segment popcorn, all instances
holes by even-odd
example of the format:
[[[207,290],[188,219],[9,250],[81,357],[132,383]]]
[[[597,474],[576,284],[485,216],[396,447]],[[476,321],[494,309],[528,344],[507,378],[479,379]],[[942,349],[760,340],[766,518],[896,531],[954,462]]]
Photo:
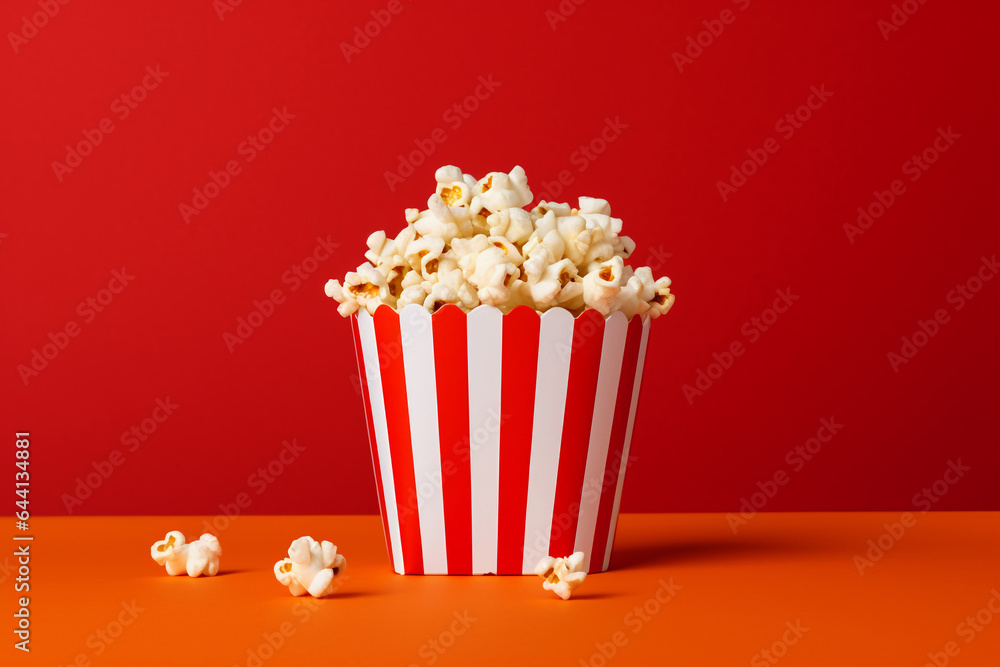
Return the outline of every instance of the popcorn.
[[[543,558],[535,568],[535,573],[544,579],[543,588],[554,592],[564,600],[568,600],[576,588],[580,586],[586,577],[586,573],[581,570],[585,556],[583,552],[576,552],[565,558],[553,558],[549,556]]]
[[[670,293],[670,289],[671,282],[669,278],[664,277],[657,280],[654,286],[654,295],[649,301],[649,316],[655,318],[669,311],[673,304],[675,296]]]
[[[420,216],[412,223],[416,232],[425,237],[437,237],[446,243],[460,234],[459,227],[448,207],[439,195],[435,194],[428,199],[428,210],[421,212]]]
[[[490,236],[487,241],[493,246],[503,250],[504,254],[510,262],[516,266],[520,266],[523,262],[523,258],[512,242],[503,236]]]
[[[624,269],[623,260],[619,257],[615,257],[600,264],[597,269],[586,274],[583,280],[583,295],[584,301],[588,307],[598,310],[602,315],[607,316],[615,309],[616,298],[621,290],[621,283]]]
[[[491,246],[480,252],[467,255],[460,260],[459,265],[463,270],[470,285],[478,289],[482,289],[491,284],[504,283],[518,276],[518,270],[506,253],[506,249]]]
[[[581,214],[601,214],[610,216],[610,206],[607,200],[582,196],[578,200],[578,209]]]
[[[274,567],[275,576],[280,583],[287,586],[292,595],[299,596],[307,593],[317,598],[333,593],[333,580],[342,575],[346,566],[346,558],[337,552],[337,547],[328,541],[318,542],[306,535],[292,542],[288,550],[289,557],[277,562]]]
[[[447,206],[467,206],[471,201],[473,188],[477,185],[475,179],[470,176],[462,174],[461,170],[453,166],[445,166],[438,169],[435,174],[437,185],[436,193]]]
[[[651,270],[647,267],[640,267],[628,279],[619,296],[620,310],[630,319],[635,315],[644,315],[650,308],[649,301],[655,296],[655,289]]]
[[[178,575],[186,572],[188,576],[197,577],[203,574],[207,576],[215,576],[218,572],[221,549],[218,539],[213,535],[207,533],[191,543],[186,543],[183,533],[176,531],[169,531],[164,539],[153,544],[150,551],[152,557],[157,564],[165,566],[167,573],[172,576]]]
[[[448,286],[457,295],[459,304],[469,310],[473,309],[480,304],[480,298],[477,294],[476,290],[469,285],[461,269],[456,268],[441,275],[439,283]]]
[[[416,285],[412,285],[402,290],[401,294],[397,301],[397,309],[401,310],[411,304],[418,304],[422,305],[428,296],[428,292],[424,288],[421,283]],[[417,275],[413,273],[409,275]]]
[[[442,307],[447,304],[459,304],[460,298],[456,290],[446,283],[442,282],[437,282],[432,285],[427,297],[424,300],[423,306],[433,313]]]
[[[593,239],[593,232],[587,229],[587,221],[581,216],[565,216],[557,220],[557,229],[564,242],[564,255],[576,264],[582,264]]]
[[[334,299],[340,303],[338,307],[338,313],[344,317],[348,317],[358,310],[359,305],[353,294],[345,290],[338,280],[334,279],[329,279],[325,285],[325,295]]]
[[[547,266],[538,280],[531,285],[531,293],[533,300],[537,303],[546,303],[555,300],[562,290],[569,285],[578,284],[573,282],[577,276],[577,269],[575,264],[568,258]]]
[[[489,230],[490,237],[503,236],[514,245],[522,245],[529,239],[534,229],[530,214],[522,208],[509,208],[496,213],[496,219],[491,215],[489,219],[492,225]]]
[[[648,266],[633,270],[623,262],[635,251],[635,241],[622,234],[622,219],[611,217],[611,207],[606,199],[581,196],[576,208],[565,202],[542,201],[527,211],[533,197],[523,169],[516,165],[509,173],[491,172],[479,179],[449,164],[435,171],[436,188],[424,209],[405,209],[406,226],[393,238],[384,231],[376,231],[367,238],[366,262],[340,280],[327,281],[324,292],[338,302],[338,313],[348,317],[363,307],[372,314],[382,304],[399,309],[416,303],[433,312],[446,304],[454,304],[467,312],[483,304],[507,312],[521,304],[542,312],[556,306],[577,315],[588,307],[606,316],[619,310],[629,317],[657,317],[669,311],[674,299],[669,278],[655,280]]]
[[[472,210],[477,212],[483,207],[492,212],[497,212],[503,209],[524,207],[532,201],[533,195],[528,187],[525,172],[520,166],[515,166],[508,175],[502,172],[492,172],[478,182],[476,187],[477,193],[473,199]]]
[[[444,250],[445,241],[440,237],[423,236],[408,245],[406,258],[412,269],[421,273],[425,280],[429,280],[431,274],[438,272],[438,259]]]

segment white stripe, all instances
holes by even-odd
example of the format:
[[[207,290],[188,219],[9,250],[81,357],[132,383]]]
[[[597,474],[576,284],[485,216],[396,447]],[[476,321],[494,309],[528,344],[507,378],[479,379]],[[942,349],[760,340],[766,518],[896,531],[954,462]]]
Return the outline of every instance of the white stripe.
[[[529,473],[522,572],[531,575],[540,559],[548,555],[553,510],[555,497],[573,336],[574,319],[568,311],[561,309],[546,311],[541,318]]]
[[[617,312],[606,320],[592,422],[574,551],[581,551],[585,553],[584,571],[589,571],[598,514],[606,470],[607,458],[615,410],[628,322],[623,313]]]
[[[638,355],[636,371],[633,387],[631,403],[616,492],[612,513],[608,538],[602,571],[607,570],[609,565],[612,547],[615,534],[625,474],[628,464],[628,456],[642,376],[650,324],[653,319],[647,317],[643,325],[640,347]]]
[[[366,416],[365,421],[370,445],[373,473],[377,468],[377,446],[373,429],[369,424],[367,417],[367,413],[370,408],[371,397],[366,403],[363,392],[362,397],[363,405],[366,411]],[[381,507],[384,503],[384,495],[379,490],[380,486],[377,479],[376,491],[380,504],[380,517],[386,535],[388,530],[388,520],[386,516],[382,516]],[[365,364],[363,356],[363,348],[359,348],[360,350],[357,361],[358,365],[358,381],[361,381],[362,375],[365,371]],[[356,334],[358,343],[360,346],[362,334],[359,328]],[[387,550],[391,549],[391,544],[386,544]],[[388,555],[391,557],[391,551]]]
[[[385,504],[395,571],[401,575],[404,571],[399,522],[392,471],[392,463],[389,446],[385,407],[380,372],[380,367],[376,342],[373,317],[366,311],[359,311],[358,320],[372,411],[373,422],[380,466]]]
[[[472,531],[472,569],[475,574],[495,573],[497,568],[499,493],[499,463],[500,431],[502,314],[498,309],[488,306],[480,306],[471,311],[467,318],[467,343],[469,375],[469,415]]]
[[[424,570],[425,574],[448,574],[439,438],[433,332],[430,313],[420,305],[412,304],[399,311],[410,429]]]

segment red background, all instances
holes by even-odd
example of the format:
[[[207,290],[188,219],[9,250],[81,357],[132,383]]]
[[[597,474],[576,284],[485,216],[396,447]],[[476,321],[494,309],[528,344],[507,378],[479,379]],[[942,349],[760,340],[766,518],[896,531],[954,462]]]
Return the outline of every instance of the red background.
[[[997,4],[928,2],[885,40],[876,23],[891,16],[893,3],[684,3],[593,2],[582,4],[553,30],[545,13],[552,3],[408,3],[348,64],[339,46],[386,4],[246,2],[220,20],[211,3],[70,2],[20,47],[0,46],[5,98],[0,110],[3,398],[4,436],[32,431],[32,510],[64,514],[63,496],[117,448],[124,460],[75,513],[212,513],[247,491],[252,513],[365,513],[377,508],[348,322],[323,295],[323,282],[359,264],[370,231],[402,227],[404,207],[425,205],[436,165],[455,164],[474,174],[523,165],[537,194],[564,169],[573,179],[563,198],[584,194],[608,198],[645,259],[651,248],[670,254],[659,271],[674,278],[676,307],[653,326],[624,511],[731,510],[780,469],[791,476],[765,509],[910,509],[915,495],[941,477],[952,459],[972,468],[933,506],[938,509],[997,509],[998,281],[992,280],[960,312],[945,296],[998,250],[996,198],[998,149]],[[177,208],[232,158],[243,171],[187,225]],[[724,203],[715,184],[771,136],[781,148]],[[60,183],[51,165],[106,116],[116,129]],[[391,191],[383,174],[440,126],[447,137],[412,177]],[[897,178],[907,191],[852,245],[843,227]],[[288,299],[231,354],[222,337],[276,288]],[[886,357],[941,307],[951,320],[896,373]],[[16,370],[71,320],[81,332],[26,386]],[[736,18],[680,73],[671,55],[728,6]],[[296,116],[253,162],[245,163],[236,147],[268,122],[274,106]],[[281,278],[328,234],[342,246],[294,292]],[[901,172],[904,161],[931,145],[940,126],[961,136],[915,183]],[[681,390],[737,340],[746,350],[692,405]],[[124,451],[120,434],[151,415],[158,397],[180,406],[135,452]],[[754,343],[740,329],[785,287],[800,298]],[[136,278],[89,324],[76,310],[122,267]],[[110,106],[157,65],[170,74],[122,121]],[[844,426],[799,472],[784,457],[815,434],[825,416]],[[293,438],[306,450],[264,489],[247,479]],[[821,84],[833,95],[788,139],[774,128]],[[475,91],[480,75],[501,83],[457,129],[442,114]],[[628,125],[584,171],[572,153],[598,136],[608,117]],[[18,0],[0,8],[2,33],[18,31],[37,3]]]

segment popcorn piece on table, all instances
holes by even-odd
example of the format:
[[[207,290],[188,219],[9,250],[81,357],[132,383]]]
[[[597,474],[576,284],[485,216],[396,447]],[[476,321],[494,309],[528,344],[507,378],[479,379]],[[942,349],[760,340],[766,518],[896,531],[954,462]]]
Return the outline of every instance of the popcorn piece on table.
[[[219,569],[219,560],[221,556],[221,547],[217,538],[213,535],[207,533],[191,543],[186,542],[183,533],[176,531],[169,531],[163,540],[155,542],[151,548],[151,556],[157,564],[164,565],[168,574],[172,576],[178,575],[186,572],[188,576],[197,577],[201,575],[210,576],[216,575]]]
[[[275,576],[280,583],[287,586],[292,595],[299,596],[308,593],[314,597],[323,597],[333,592],[333,580],[342,575],[346,566],[346,558],[337,552],[337,547],[328,541],[319,542],[308,536],[304,536],[292,542],[288,550],[289,557],[277,562],[274,567]]]
[[[544,579],[543,588],[554,592],[561,598],[565,600],[569,599],[576,588],[580,586],[586,577],[586,573],[581,570],[585,556],[583,552],[576,552],[567,558],[553,558],[549,556],[543,558],[535,568],[535,573]]]

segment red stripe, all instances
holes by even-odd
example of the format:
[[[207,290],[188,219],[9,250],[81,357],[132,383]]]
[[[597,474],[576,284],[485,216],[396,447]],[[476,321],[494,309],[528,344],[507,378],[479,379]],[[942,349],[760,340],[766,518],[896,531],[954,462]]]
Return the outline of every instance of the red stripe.
[[[604,318],[595,310],[586,310],[575,320],[569,372],[566,405],[564,413],[558,473],[550,537],[549,554],[557,557],[568,556],[574,549],[586,464],[599,371],[605,323]]]
[[[366,416],[369,439],[375,477],[377,494],[385,539],[391,566],[395,569],[388,528],[388,520],[384,496],[382,478],[376,440],[375,438],[371,403],[365,369],[363,351],[357,319],[357,315],[350,317],[354,336],[359,375],[359,379]]]
[[[376,339],[381,369],[381,374],[392,468],[400,529],[404,574],[423,574],[423,567],[417,496],[409,421],[406,385],[402,352],[400,327],[398,314],[390,307],[378,307],[374,316]]]
[[[518,306],[503,317],[502,344],[502,358],[501,421],[500,433],[498,545],[497,574],[522,574],[523,550],[531,449],[539,335],[541,321],[537,312],[525,306]]]
[[[622,365],[606,465],[601,487],[601,494],[594,539],[590,562],[590,572],[598,572],[602,570],[612,519],[612,514],[627,428],[633,393],[633,389],[642,334],[642,319],[638,316],[634,316],[628,325]]]
[[[442,478],[442,487],[448,570],[448,574],[472,574],[472,534],[468,372],[467,331],[466,313],[455,305],[446,305],[432,316]]]

